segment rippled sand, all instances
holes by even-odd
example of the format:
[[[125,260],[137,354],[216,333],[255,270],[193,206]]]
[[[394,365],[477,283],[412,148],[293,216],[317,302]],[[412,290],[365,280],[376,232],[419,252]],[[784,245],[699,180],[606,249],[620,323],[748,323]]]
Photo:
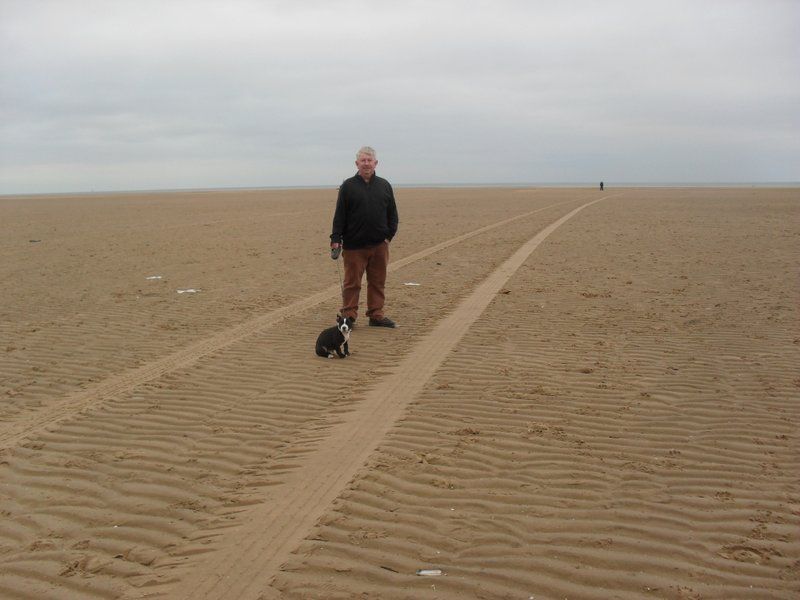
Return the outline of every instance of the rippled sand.
[[[313,340],[336,315],[339,273],[326,249],[336,190],[212,192],[0,199],[0,588],[2,598],[742,598],[795,598],[800,594],[799,309],[800,189],[403,189],[396,190],[402,225],[391,249],[387,313],[402,326],[394,331],[358,325],[347,361],[316,358]]]

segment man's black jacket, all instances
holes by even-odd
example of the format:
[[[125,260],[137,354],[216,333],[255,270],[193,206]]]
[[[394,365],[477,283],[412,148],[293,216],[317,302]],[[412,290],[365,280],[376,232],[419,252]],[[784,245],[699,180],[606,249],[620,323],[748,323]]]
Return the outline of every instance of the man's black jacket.
[[[376,245],[394,237],[397,231],[399,220],[393,190],[388,181],[373,174],[368,184],[359,174],[344,181],[340,187],[333,221],[331,242],[342,242],[344,249],[358,249]]]

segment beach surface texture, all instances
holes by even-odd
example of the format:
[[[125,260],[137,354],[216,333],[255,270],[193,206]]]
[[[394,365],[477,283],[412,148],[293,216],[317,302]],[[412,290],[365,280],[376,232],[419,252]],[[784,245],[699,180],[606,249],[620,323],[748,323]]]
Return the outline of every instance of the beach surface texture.
[[[204,600],[341,599],[797,599],[800,590],[800,189],[794,188],[397,188],[400,229],[391,246],[386,312],[398,329],[368,327],[363,305],[346,360],[317,358],[313,349],[318,333],[333,324],[339,307],[341,262],[331,261],[327,247],[337,190],[266,190],[0,197],[0,599],[171,599]]]

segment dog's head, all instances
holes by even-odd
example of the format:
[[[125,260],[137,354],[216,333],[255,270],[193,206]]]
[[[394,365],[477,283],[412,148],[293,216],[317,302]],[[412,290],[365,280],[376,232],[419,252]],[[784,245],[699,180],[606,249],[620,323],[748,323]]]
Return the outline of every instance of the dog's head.
[[[346,335],[352,330],[353,324],[353,319],[350,317],[342,317],[341,315],[337,315],[337,327],[342,333]]]

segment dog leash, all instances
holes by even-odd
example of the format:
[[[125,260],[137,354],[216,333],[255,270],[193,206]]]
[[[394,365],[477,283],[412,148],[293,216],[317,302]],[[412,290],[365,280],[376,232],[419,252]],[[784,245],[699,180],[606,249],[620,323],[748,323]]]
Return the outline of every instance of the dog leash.
[[[343,282],[338,260],[336,262],[337,270],[338,276],[339,274],[340,287],[342,294],[344,293],[343,286]]]
[[[339,265],[338,259],[342,251],[341,245],[337,248],[331,248],[331,258],[336,262],[338,277],[339,275],[340,287],[342,294],[344,294],[343,286],[343,282],[341,272]]]

